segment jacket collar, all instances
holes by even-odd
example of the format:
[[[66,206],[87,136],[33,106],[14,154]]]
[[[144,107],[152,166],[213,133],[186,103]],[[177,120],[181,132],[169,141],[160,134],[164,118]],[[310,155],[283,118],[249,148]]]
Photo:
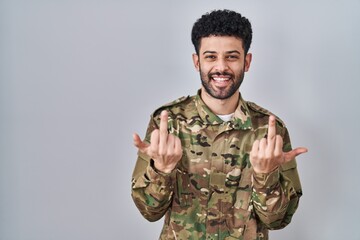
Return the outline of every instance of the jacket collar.
[[[228,129],[240,129],[244,130],[248,129],[252,129],[251,117],[250,114],[246,101],[243,100],[240,93],[240,95],[238,105],[235,111],[234,115],[229,122],[225,122],[210,110],[200,97],[201,89],[197,91],[197,94],[195,100],[196,107],[198,111],[200,117],[204,123],[211,125],[215,125],[226,124]]]

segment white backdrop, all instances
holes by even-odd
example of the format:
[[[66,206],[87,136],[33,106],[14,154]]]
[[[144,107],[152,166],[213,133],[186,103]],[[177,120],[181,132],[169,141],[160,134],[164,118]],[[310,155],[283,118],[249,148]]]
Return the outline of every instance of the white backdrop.
[[[280,0],[272,1],[229,0],[225,1],[148,1],[144,0],[124,1],[104,0],[82,1],[0,0],[0,226],[0,240],[79,240],[158,239],[162,222],[150,223],[143,219],[131,200],[130,193],[130,180],[136,157],[136,150],[132,145],[132,133],[136,131],[143,137],[151,112],[158,106],[184,95],[195,94],[200,85],[200,80],[192,65],[191,56],[194,50],[189,38],[193,22],[208,10],[227,8],[241,12],[252,21],[254,34],[252,48],[253,62],[241,88],[244,98],[255,102],[279,115],[288,125],[294,146],[307,146],[310,153],[297,158],[304,192],[300,206],[291,223],[285,230],[271,232],[272,239],[313,240],[345,239],[359,240],[359,169],[358,144],[360,111],[359,106],[360,44],[360,0],[334,1],[323,0],[293,1]]]

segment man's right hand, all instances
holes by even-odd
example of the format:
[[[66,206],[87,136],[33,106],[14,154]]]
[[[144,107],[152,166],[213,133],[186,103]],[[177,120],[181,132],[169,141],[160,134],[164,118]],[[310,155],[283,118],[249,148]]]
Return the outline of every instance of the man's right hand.
[[[166,110],[161,112],[159,129],[156,129],[151,133],[150,144],[147,143],[141,140],[138,134],[134,133],[133,138],[134,144],[139,150],[141,152],[149,156],[153,159],[155,168],[161,172],[165,173],[169,173],[175,168],[177,164],[180,160],[182,156],[182,148],[180,139],[176,136],[168,133],[168,114]]]

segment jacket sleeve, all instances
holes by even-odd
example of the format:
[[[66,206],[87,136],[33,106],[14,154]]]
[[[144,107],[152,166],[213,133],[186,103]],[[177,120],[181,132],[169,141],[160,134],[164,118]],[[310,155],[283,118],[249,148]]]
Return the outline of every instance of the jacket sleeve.
[[[156,170],[150,157],[138,151],[138,157],[132,177],[132,190],[131,194],[135,204],[143,216],[150,221],[155,221],[160,219],[167,211],[171,202],[173,193],[173,184],[175,177],[175,171],[169,174],[161,173]],[[157,126],[156,122],[151,118],[146,134],[145,141],[149,142],[151,133]]]
[[[290,223],[293,215],[298,207],[299,199],[302,195],[302,192],[295,159],[280,166],[279,168],[268,174],[261,174],[253,173],[253,183],[252,200],[254,209],[257,216],[264,225],[269,229],[279,229],[283,228]],[[291,146],[288,132],[285,127],[282,135],[284,142],[283,151],[286,152],[291,150]]]

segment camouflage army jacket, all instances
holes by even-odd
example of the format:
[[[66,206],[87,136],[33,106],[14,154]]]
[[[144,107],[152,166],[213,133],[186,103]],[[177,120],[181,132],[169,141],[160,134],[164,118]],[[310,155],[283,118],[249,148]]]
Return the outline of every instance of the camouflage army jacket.
[[[249,159],[249,155],[253,142],[266,136],[267,132],[269,112],[253,103],[244,101],[241,97],[234,115],[230,121],[224,122],[205,105],[199,94],[181,98],[158,109],[152,116],[146,134],[145,140],[149,141],[151,132],[159,126],[159,117],[161,110],[166,109],[169,113],[168,127],[170,133],[174,134],[181,139],[183,150],[183,155],[175,170],[168,174],[157,172],[153,166],[153,161],[147,156],[139,152],[132,180],[132,196],[136,205],[144,217],[150,221],[156,221],[165,215],[164,225],[160,237],[165,240],[176,239],[234,239],[257,240],[268,239],[268,230],[282,228],[289,224],[298,206],[299,198],[302,194],[301,187],[297,171],[295,159],[268,174],[254,174]],[[284,138],[284,152],[291,150],[289,135],[284,123],[277,117],[276,132]]]

